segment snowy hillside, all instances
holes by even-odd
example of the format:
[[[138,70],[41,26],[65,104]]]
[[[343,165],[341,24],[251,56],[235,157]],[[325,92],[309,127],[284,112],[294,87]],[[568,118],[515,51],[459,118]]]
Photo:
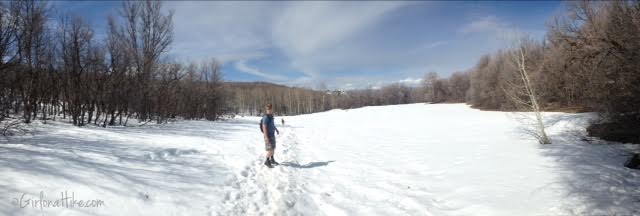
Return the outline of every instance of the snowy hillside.
[[[185,121],[156,126],[121,128],[77,127],[61,122],[39,125],[32,134],[0,140],[0,215],[6,215],[209,215],[575,215],[631,215],[640,213],[640,172],[622,167],[630,152],[640,150],[634,145],[609,145],[601,141],[584,141],[584,128],[590,118],[588,114],[545,113],[553,144],[542,146],[526,135],[511,113],[479,111],[462,104],[412,104],[331,111],[285,118],[285,126],[280,125],[280,117],[275,118],[281,133],[277,138],[276,160],[282,164],[272,169],[262,166],[264,150],[257,117],[248,117],[221,122]],[[75,200],[101,200],[103,205],[83,208],[45,206],[35,200],[60,200],[64,191]]]

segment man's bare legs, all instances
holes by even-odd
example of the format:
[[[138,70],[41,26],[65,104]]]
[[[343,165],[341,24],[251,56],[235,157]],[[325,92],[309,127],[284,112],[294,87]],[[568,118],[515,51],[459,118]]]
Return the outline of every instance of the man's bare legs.
[[[266,151],[266,156],[267,158],[271,158],[274,154],[274,150],[268,150],[270,151]]]
[[[273,158],[274,154],[274,150],[276,149],[271,149],[273,150],[266,151],[266,160],[272,165],[279,165],[279,163],[275,161],[274,156]]]

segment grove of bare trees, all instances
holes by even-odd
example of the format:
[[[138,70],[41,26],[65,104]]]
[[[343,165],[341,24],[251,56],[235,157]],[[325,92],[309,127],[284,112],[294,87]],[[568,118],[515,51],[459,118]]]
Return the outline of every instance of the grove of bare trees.
[[[640,142],[640,78],[640,1],[607,1],[601,2],[581,1],[569,3],[569,11],[568,15],[558,17],[549,23],[549,30],[543,41],[526,40],[517,48],[502,50],[481,57],[475,67],[463,74],[457,74],[445,79],[440,79],[432,74],[426,74],[423,85],[426,100],[436,102],[459,101],[460,97],[455,91],[459,92],[468,87],[465,101],[476,108],[495,110],[523,110],[522,103],[532,106],[529,92],[536,92],[536,106],[541,110],[587,111],[598,112],[601,116],[601,122],[590,126],[590,134],[616,140],[634,142]],[[519,73],[522,65],[514,64],[513,58],[524,48],[528,54],[520,61],[527,61],[526,67],[530,88],[524,83]],[[459,80],[469,79],[468,84]]]
[[[161,123],[178,116],[189,119],[200,118],[214,120],[220,117],[225,110],[220,64],[214,59],[191,64],[187,66],[163,58],[173,41],[172,12],[163,12],[161,1],[124,1],[117,16],[110,16],[105,20],[108,24],[106,40],[98,40],[95,36],[95,29],[81,17],[73,14],[54,15],[48,3],[44,1],[24,0],[20,1],[0,2],[0,81],[0,121],[7,120],[28,123],[36,119],[54,119],[59,116],[79,126],[88,124],[105,125],[127,124],[128,118],[135,118],[141,121],[154,121]]]

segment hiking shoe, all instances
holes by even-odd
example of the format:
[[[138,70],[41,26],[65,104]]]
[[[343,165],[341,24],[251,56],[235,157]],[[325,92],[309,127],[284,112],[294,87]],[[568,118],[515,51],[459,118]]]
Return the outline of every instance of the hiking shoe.
[[[270,161],[268,158],[264,163],[264,165],[270,168],[273,168],[273,166],[272,166]]]
[[[279,163],[275,161],[275,160],[272,156],[270,159],[270,163],[273,165],[279,165]]]

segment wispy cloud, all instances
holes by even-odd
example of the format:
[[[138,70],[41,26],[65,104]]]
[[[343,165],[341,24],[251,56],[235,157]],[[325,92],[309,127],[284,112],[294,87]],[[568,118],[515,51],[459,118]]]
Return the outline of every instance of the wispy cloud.
[[[514,24],[508,22],[499,18],[494,15],[489,15],[476,20],[474,20],[464,25],[457,30],[460,33],[464,34],[483,33],[490,34],[493,39],[501,40],[506,44],[512,44],[519,37],[526,35],[530,35],[536,38],[542,38],[546,32],[543,28],[539,29],[524,29]]]
[[[437,41],[435,42],[427,43],[422,46],[421,48],[424,49],[430,49],[441,46],[445,45],[449,43],[448,41]]]
[[[185,2],[176,2],[168,1],[165,6],[175,11],[174,20],[174,30],[176,34],[173,52],[182,57],[199,58],[215,57],[225,62],[254,59],[265,55],[265,50],[272,46],[269,34],[271,26],[265,25],[277,14],[278,8],[274,5],[279,3],[259,2],[211,2],[207,1]]]
[[[357,55],[340,56],[341,61],[333,61],[332,56],[336,56],[336,46],[348,50],[359,50],[354,46],[353,39],[366,29],[373,26],[391,12],[407,4],[407,2],[312,2],[292,2],[274,21],[272,28],[272,34],[275,45],[281,50],[291,62],[291,66],[312,77],[318,77],[328,63],[339,64],[346,62],[352,58],[362,58]]]
[[[509,28],[509,25],[504,22],[500,20],[495,16],[490,15],[485,17],[472,21],[459,28],[457,31],[466,34],[472,33],[487,32],[501,32]]]
[[[246,60],[238,60],[237,62],[236,60],[234,65],[237,70],[243,72],[257,76],[264,78],[271,81],[282,81],[287,80],[287,77],[279,75],[266,73],[256,68],[250,67],[252,66],[247,65]]]
[[[403,84],[410,86],[417,86],[422,83],[422,78],[408,78],[400,80],[399,79],[398,83]]]
[[[400,84],[413,87],[418,86],[422,83],[422,79],[420,78],[407,77],[403,79],[391,78],[383,75],[377,76],[366,75],[362,76],[358,76],[342,75],[344,76],[339,76],[324,78],[321,82],[317,82],[317,80],[306,78],[296,79],[296,81],[282,83],[284,84],[296,86],[316,86],[320,83],[325,84],[328,89],[337,89],[346,90],[368,88],[380,88],[392,84]]]

